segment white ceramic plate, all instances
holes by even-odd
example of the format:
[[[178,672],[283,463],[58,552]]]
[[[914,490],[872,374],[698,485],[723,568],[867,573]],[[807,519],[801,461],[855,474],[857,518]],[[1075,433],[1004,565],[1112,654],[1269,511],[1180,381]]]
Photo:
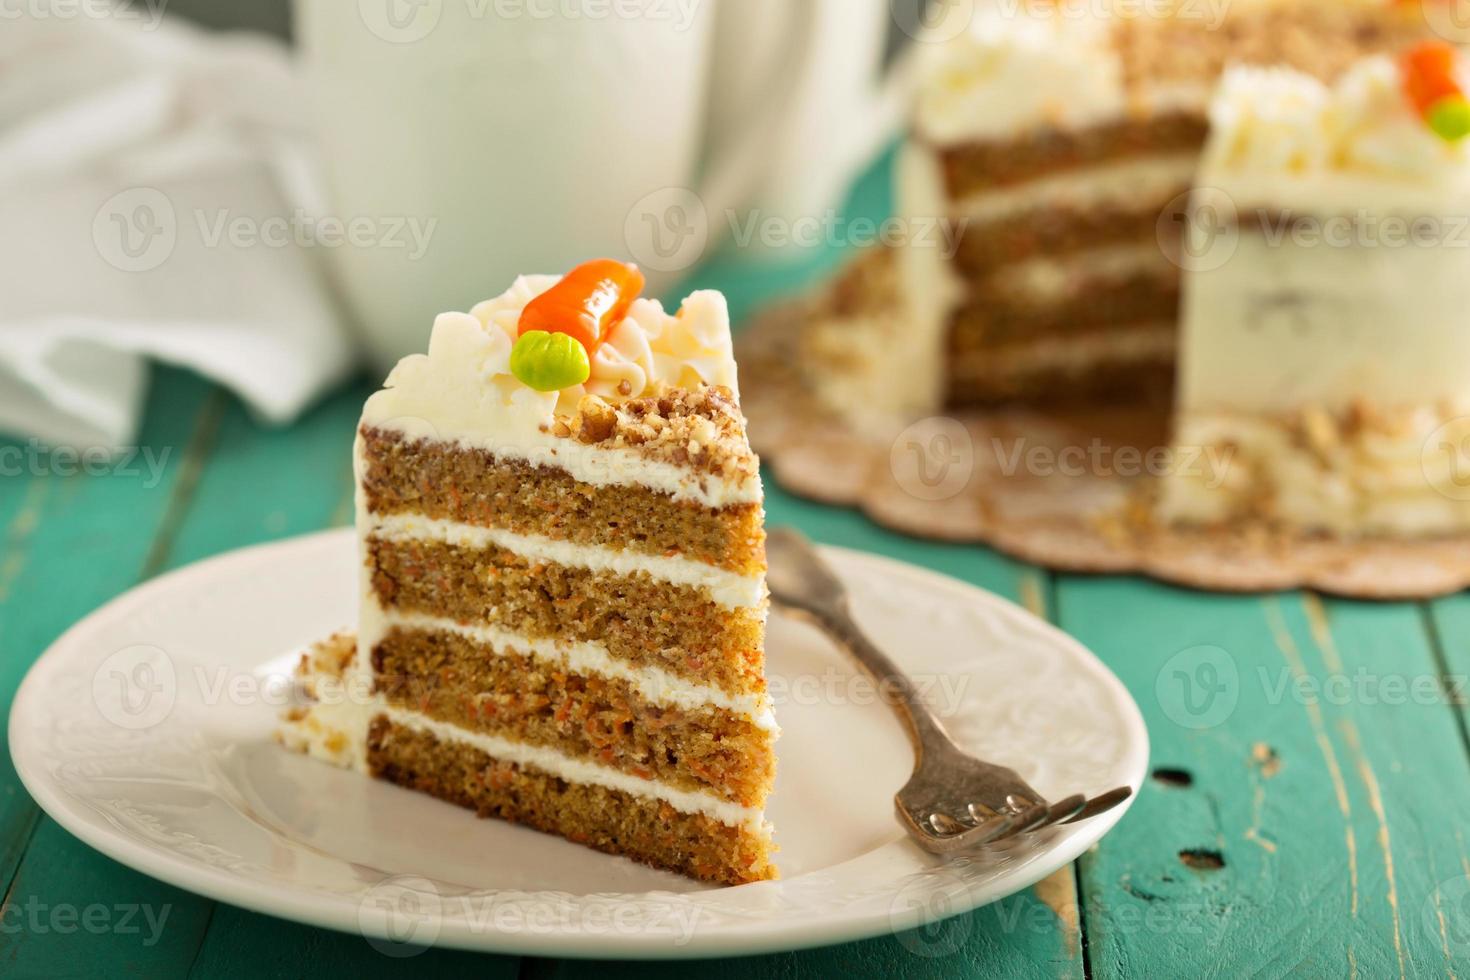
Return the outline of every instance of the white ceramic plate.
[[[354,619],[356,582],[353,536],[341,530],[233,553],[165,576],[117,599],[66,633],[30,671],[13,705],[9,734],[17,771],[38,803],[65,828],[110,857],[162,880],[248,909],[363,935],[385,952],[403,954],[434,945],[523,954],[622,957],[689,957],[777,951],[847,941],[924,925],[1011,895],[1073,860],[1117,822],[1124,810],[964,859],[938,862],[904,839],[892,813],[892,796],[911,772],[911,751],[902,730],[869,682],[814,629],[773,615],[767,649],[780,724],[780,774],[768,814],[776,826],[783,880],[734,888],[709,888],[463,810],[288,753],[271,739],[297,650]],[[1008,763],[1049,797],[1139,784],[1146,767],[1147,737],[1138,709],[1116,677],[1074,640],[1015,606],[978,589],[904,564],[851,551],[825,550],[853,591],[858,618],[928,690],[958,739],[989,758]]]

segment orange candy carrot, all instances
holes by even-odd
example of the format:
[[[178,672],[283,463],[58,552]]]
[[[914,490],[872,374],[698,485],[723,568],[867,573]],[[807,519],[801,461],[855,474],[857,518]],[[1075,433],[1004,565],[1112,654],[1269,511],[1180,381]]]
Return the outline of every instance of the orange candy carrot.
[[[1431,129],[1447,141],[1456,142],[1470,135],[1470,103],[1458,77],[1457,51],[1448,44],[1441,42],[1424,42],[1407,51],[1401,62],[1404,92],[1416,111]]]
[[[1415,46],[1404,55],[1403,68],[1405,91],[1417,110],[1424,115],[1436,102],[1445,97],[1462,93],[1455,77],[1456,52],[1448,43],[1427,41]]]
[[[523,336],[534,331],[567,334],[581,343],[590,357],[624,318],[645,287],[646,279],[636,265],[605,259],[585,263],[573,269],[554,287],[534,299],[525,307],[519,322],[519,334]]]

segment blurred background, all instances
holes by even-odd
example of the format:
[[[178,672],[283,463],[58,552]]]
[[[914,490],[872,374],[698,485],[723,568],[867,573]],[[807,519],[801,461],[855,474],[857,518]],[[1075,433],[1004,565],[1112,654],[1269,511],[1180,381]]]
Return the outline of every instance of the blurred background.
[[[891,211],[885,157],[899,129],[907,77],[905,53],[921,25],[922,1],[852,0],[464,0],[261,0],[23,0],[5,17],[0,112],[0,262],[8,275],[0,303],[0,431],[66,446],[123,448],[138,432],[150,368],[177,364],[226,387],[267,424],[286,424],[358,371],[380,379],[399,357],[423,349],[434,316],[500,293],[518,274],[555,271],[603,254],[637,261],[666,301],[693,285],[715,285],[729,292],[737,320],[774,294],[796,290],[835,267],[848,246],[872,243],[841,225],[852,209],[880,221]]]

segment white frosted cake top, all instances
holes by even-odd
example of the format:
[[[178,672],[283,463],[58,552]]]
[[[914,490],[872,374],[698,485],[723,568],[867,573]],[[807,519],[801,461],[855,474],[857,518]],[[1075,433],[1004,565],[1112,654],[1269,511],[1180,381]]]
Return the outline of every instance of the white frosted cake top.
[[[1046,17],[1018,11],[986,8],[973,14],[964,28],[952,37],[943,22],[933,30],[946,40],[929,43],[915,114],[916,129],[924,140],[940,145],[1005,138],[1045,125],[1074,128],[1120,115],[1126,104],[1121,61],[1110,42],[1107,21],[1098,18]]]
[[[1211,109],[1211,129],[1200,184],[1224,190],[1238,205],[1288,205],[1298,211],[1336,213],[1367,208],[1428,214],[1441,213],[1448,206],[1462,207],[1470,185],[1470,141],[1451,142],[1437,135],[1415,111],[1405,94],[1401,68],[1387,56],[1364,59],[1331,87],[1307,75],[1285,69],[1238,67],[1227,73]]]
[[[405,357],[364,407],[363,425],[400,432],[409,438],[452,442],[567,470],[577,479],[597,485],[646,485],[711,507],[759,500],[762,492],[756,474],[723,480],[648,458],[632,449],[609,449],[556,435],[556,423],[573,415],[585,396],[597,395],[614,405],[656,393],[661,387],[696,389],[702,384],[722,386],[739,395],[727,303],[718,291],[698,291],[689,296],[677,313],[669,314],[658,301],[640,298],[591,355],[591,374],[585,384],[546,393],[529,388],[511,372],[511,353],[519,334],[520,317],[528,303],[560,282],[560,276],[523,276],[503,295],[479,304],[469,313],[445,313],[435,321],[427,354]]]

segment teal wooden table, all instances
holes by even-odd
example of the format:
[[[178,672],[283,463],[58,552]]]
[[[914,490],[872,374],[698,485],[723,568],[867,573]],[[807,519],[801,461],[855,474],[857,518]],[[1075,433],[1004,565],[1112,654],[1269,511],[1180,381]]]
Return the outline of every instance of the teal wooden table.
[[[1153,741],[1152,775],[1121,825],[1073,866],[1005,902],[915,932],[829,949],[696,966],[704,976],[1097,977],[1223,975],[1470,976],[1470,722],[1463,698],[1470,667],[1470,596],[1423,603],[1367,604],[1296,593],[1259,597],[1210,596],[1136,579],[1053,575],[978,548],[921,542],[886,532],[853,512],[796,501],[768,480],[770,521],[797,525],[817,539],[878,552],[941,571],[1014,599],[1075,635],[1111,665],[1141,704]],[[126,589],[167,570],[234,548],[344,524],[350,520],[349,442],[368,384],[339,392],[289,430],[264,430],[230,396],[191,375],[165,369],[155,374],[140,442],[162,466],[89,477],[17,440],[0,446],[0,697],[7,709],[25,669],[68,625]],[[601,964],[429,952],[408,961],[385,958],[359,937],[310,929],[212,902],[151,880],[93,852],[41,814],[15,778],[7,750],[0,755],[0,977],[187,976],[367,977],[416,970],[475,972],[487,976],[686,976],[689,965]],[[840,260],[835,252],[803,267],[755,273],[718,259],[696,278],[729,290],[738,318],[769,295],[793,288]],[[888,204],[882,167],[857,190],[851,213],[885,214]]]

